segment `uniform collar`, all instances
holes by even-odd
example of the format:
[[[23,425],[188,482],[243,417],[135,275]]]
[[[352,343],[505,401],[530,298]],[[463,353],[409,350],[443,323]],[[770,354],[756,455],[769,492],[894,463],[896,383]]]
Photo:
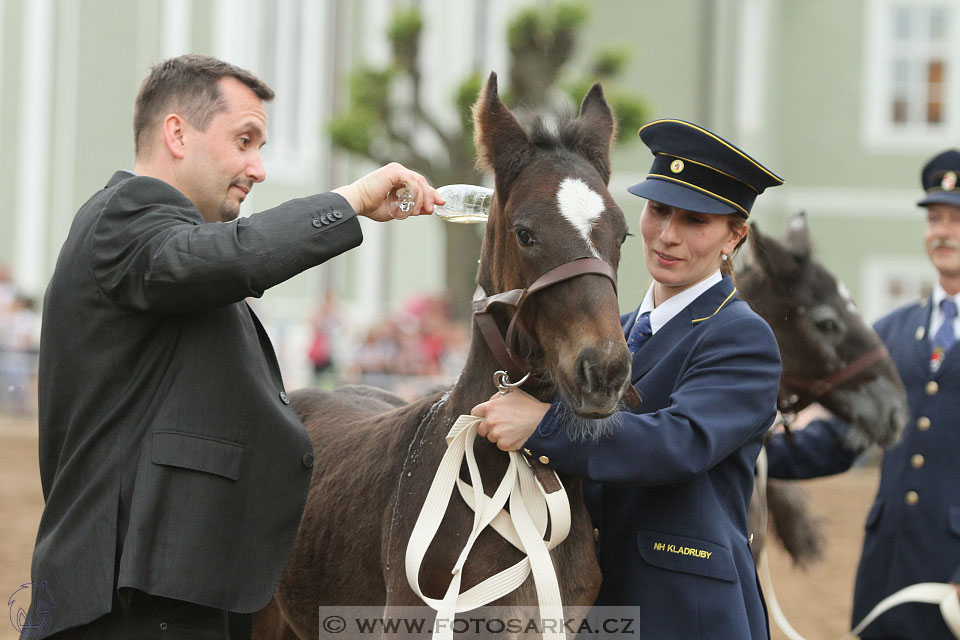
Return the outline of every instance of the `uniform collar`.
[[[659,333],[651,336],[642,347],[633,354],[631,379],[634,383],[651,369],[677,343],[683,340],[684,336],[693,329],[711,318],[735,299],[737,291],[730,276],[723,276],[720,280],[701,293],[697,298],[678,311],[669,323],[663,325]],[[629,316],[624,327],[625,333],[639,315],[639,309]]]
[[[656,283],[651,284],[641,305],[637,317],[646,312],[650,312],[651,334],[656,334],[659,329],[665,325],[679,313],[716,284],[722,281],[721,271],[718,269],[708,277],[673,296],[655,308],[654,303],[654,287]]]

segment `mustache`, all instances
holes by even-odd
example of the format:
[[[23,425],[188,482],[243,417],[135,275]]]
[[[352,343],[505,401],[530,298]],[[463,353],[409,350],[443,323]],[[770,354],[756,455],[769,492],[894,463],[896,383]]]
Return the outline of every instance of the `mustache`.
[[[252,180],[239,179],[235,179],[231,184],[231,186],[240,186],[246,188],[249,192],[252,188],[254,183]]]
[[[942,238],[937,238],[933,243],[931,247],[933,249],[943,248],[954,249],[960,249],[960,244],[953,241]]]

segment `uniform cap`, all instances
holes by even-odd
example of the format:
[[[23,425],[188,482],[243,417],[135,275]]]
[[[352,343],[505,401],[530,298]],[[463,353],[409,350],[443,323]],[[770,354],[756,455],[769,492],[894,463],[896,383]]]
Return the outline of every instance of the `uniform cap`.
[[[960,153],[956,150],[947,150],[932,158],[924,167],[921,174],[922,185],[927,195],[917,204],[921,206],[938,203],[960,207],[960,185],[957,180],[960,175]]]
[[[654,162],[645,180],[627,189],[633,194],[671,206],[703,213],[724,214],[739,212],[747,217],[757,196],[767,188],[784,184],[782,179],[743,151],[719,136],[695,124],[675,119],[664,119],[649,123],[639,130],[640,137],[654,155]]]

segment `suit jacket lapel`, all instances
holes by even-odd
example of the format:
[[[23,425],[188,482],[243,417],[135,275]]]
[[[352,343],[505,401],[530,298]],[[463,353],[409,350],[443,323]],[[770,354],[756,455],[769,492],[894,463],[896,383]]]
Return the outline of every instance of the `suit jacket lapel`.
[[[644,375],[676,344],[689,332],[694,330],[700,323],[707,321],[723,307],[736,297],[732,279],[727,276],[697,298],[662,327],[633,355],[632,362],[631,382],[635,383]],[[635,311],[628,317],[627,327],[637,315]]]

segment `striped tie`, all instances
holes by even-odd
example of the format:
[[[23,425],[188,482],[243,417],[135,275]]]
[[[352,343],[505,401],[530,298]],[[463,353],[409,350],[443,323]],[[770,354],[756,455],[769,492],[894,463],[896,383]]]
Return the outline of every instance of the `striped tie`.
[[[650,319],[650,312],[643,312],[637,319],[630,332],[627,342],[630,352],[635,354],[640,348],[652,334]]]

